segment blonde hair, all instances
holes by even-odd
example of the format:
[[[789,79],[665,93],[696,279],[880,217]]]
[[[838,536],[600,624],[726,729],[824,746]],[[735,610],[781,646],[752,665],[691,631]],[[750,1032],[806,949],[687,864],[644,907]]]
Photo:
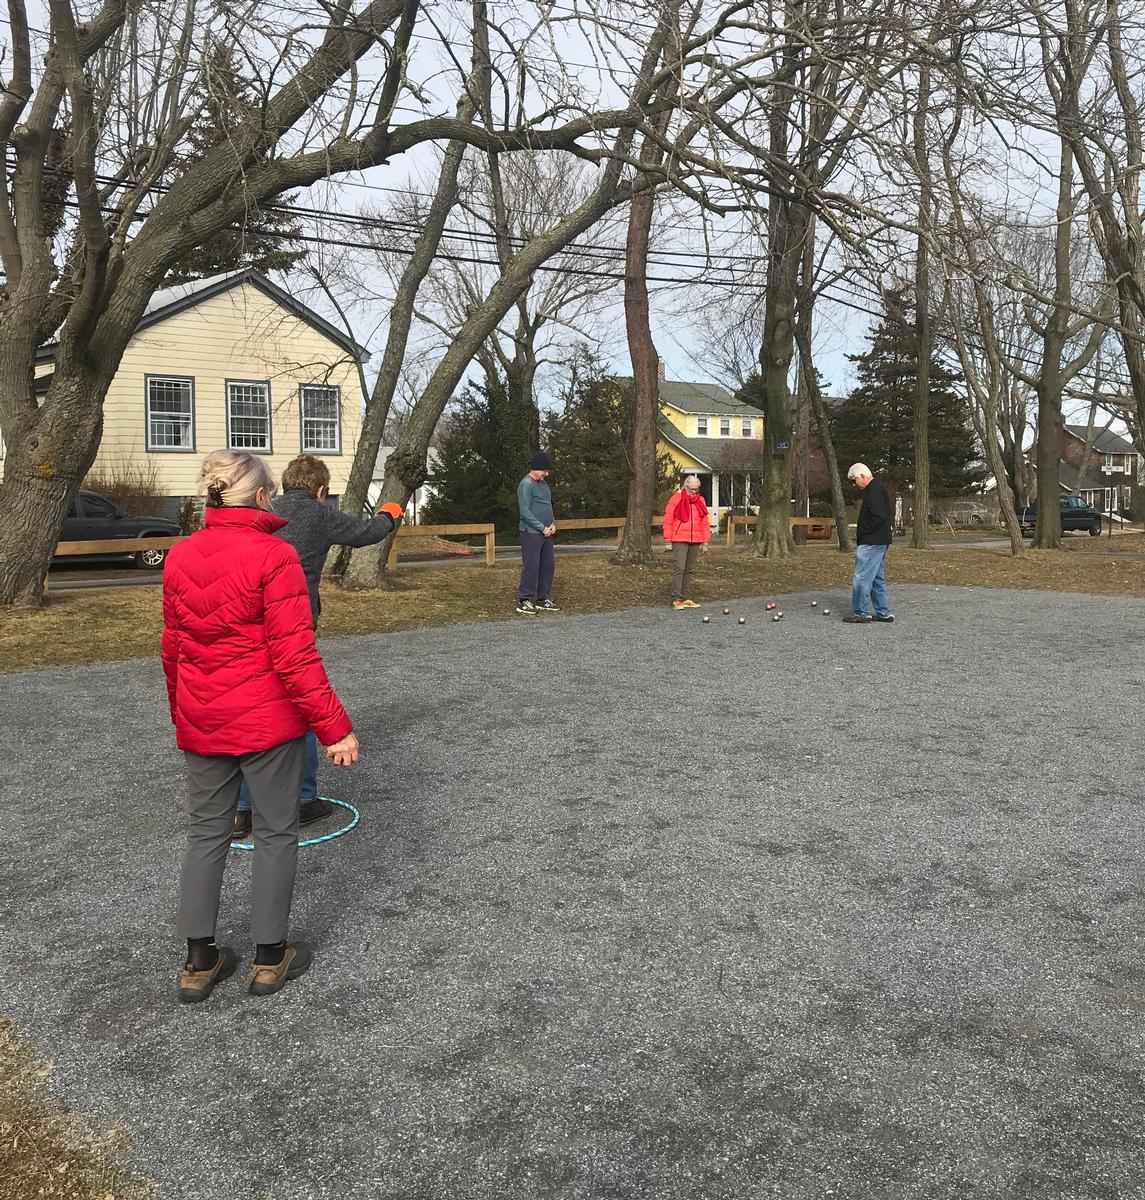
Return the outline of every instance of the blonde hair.
[[[276,494],[277,488],[274,478],[265,461],[252,454],[229,450],[218,450],[207,456],[202,465],[199,487],[200,494],[205,495],[207,507],[254,507],[257,493],[260,488],[266,489],[268,499]]]

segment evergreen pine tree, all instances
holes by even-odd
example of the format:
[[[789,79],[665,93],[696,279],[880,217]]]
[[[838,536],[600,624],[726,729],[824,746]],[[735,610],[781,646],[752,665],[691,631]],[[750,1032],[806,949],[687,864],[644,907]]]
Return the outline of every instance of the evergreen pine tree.
[[[517,484],[528,469],[530,431],[522,411],[510,401],[502,379],[467,386],[443,429],[438,450],[439,460],[432,479],[433,497],[424,508],[425,523],[493,522],[501,533],[516,532],[519,522],[516,495]]]
[[[251,205],[239,227],[224,229],[193,249],[168,272],[165,283],[181,283],[251,266],[261,271],[286,271],[307,254],[304,248],[295,248],[301,230],[295,218],[270,206],[261,208]],[[195,98],[201,106],[200,120],[188,131],[186,147],[176,161],[180,169],[202,158],[208,151],[227,140],[262,102],[234,59],[231,48],[219,44],[212,50]],[[294,198],[293,194],[274,199],[274,205],[289,205]]]
[[[633,391],[630,383],[626,385],[604,374],[601,365],[584,352],[574,362],[572,377],[564,395],[562,409],[546,418],[543,440],[552,456],[555,469],[550,479],[558,522],[562,516],[570,518],[616,517],[625,514],[631,473],[631,451],[633,432]],[[658,460],[657,492],[660,497],[671,487],[672,463],[662,455]]]
[[[849,357],[857,364],[859,385],[831,414],[832,434],[842,470],[854,461],[863,461],[897,494],[908,489],[913,478],[913,410],[918,368],[917,342],[914,325],[900,296],[891,295],[883,318],[870,333],[866,353]],[[957,388],[958,379],[932,354],[929,378],[929,440],[932,496],[963,494],[984,477],[967,401]]]

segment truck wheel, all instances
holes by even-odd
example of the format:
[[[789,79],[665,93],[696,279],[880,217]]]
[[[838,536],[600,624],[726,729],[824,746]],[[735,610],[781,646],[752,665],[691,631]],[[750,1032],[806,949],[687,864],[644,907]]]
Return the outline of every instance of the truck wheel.
[[[154,550],[148,549],[137,552],[135,556],[136,566],[141,569],[154,570],[162,568],[168,552],[160,547]]]
[[[1098,537],[1101,533],[1101,524],[1099,520],[1089,527],[1089,533],[1091,537]]]

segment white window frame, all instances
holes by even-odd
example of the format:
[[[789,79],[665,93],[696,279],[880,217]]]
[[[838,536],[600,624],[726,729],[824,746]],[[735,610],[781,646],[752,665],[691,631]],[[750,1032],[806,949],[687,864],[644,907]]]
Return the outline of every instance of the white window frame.
[[[753,420],[749,417],[743,417],[742,422],[741,433],[744,438],[751,438],[753,434]]]
[[[1112,489],[1106,486],[1103,490],[1103,508],[1106,513],[1113,511],[1111,505],[1112,503]]]
[[[702,437],[709,437],[709,419],[707,415],[697,415],[697,436]]]
[[[341,387],[325,384],[302,384],[299,389],[300,449],[302,453],[337,456],[342,454],[341,406],[342,400]],[[308,418],[306,412],[307,391],[333,392],[336,403],[337,413],[333,420],[334,428],[334,447],[307,444],[307,420],[320,421],[328,425],[330,418]]]
[[[229,449],[252,454],[273,454],[273,430],[270,382],[266,380],[226,379],[225,384],[227,445]],[[265,444],[258,447],[234,444],[234,435],[232,427],[233,417],[232,407],[234,400],[232,388],[261,388],[265,397],[266,409],[266,431]],[[259,418],[244,416],[243,420],[255,420]]]
[[[731,431],[731,417],[720,417],[720,432],[719,436],[722,438],[732,436]]]
[[[145,388],[145,450],[150,453],[196,453],[196,402],[194,377],[169,374],[146,374],[144,382]],[[191,444],[176,446],[157,444],[152,440],[152,430],[151,387],[153,383],[171,383],[188,385],[190,404],[188,422]]]

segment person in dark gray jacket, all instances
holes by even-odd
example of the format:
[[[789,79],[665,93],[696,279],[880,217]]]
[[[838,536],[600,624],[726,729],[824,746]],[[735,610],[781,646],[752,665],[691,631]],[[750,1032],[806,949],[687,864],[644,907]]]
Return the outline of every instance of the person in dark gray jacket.
[[[303,454],[293,459],[282,473],[282,494],[273,501],[272,510],[290,523],[276,535],[295,547],[301,561],[308,588],[313,622],[316,629],[321,609],[319,582],[326,559],[332,546],[363,547],[381,542],[395,529],[403,514],[401,507],[395,503],[384,504],[373,518],[354,517],[326,503],[329,492],[330,472],[325,462],[315,456]],[[318,749],[313,731],[306,735],[304,779],[299,799],[299,822],[305,824],[329,815],[332,809],[330,802],[319,797],[317,789]],[[245,837],[252,829],[251,799],[244,782],[234,822],[235,836]]]

